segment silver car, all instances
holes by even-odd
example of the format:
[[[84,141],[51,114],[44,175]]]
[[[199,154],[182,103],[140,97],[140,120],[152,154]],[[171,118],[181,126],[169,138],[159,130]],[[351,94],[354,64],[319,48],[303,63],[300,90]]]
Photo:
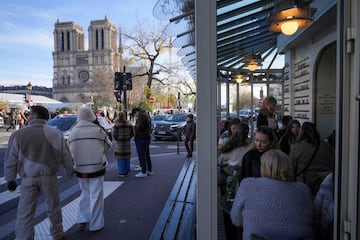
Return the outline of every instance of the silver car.
[[[68,114],[66,115],[60,115],[48,121],[48,125],[53,126],[57,128],[62,132],[65,139],[68,139],[69,136],[71,131],[72,127],[76,124],[77,116],[76,114]],[[97,116],[97,119],[99,123],[104,129],[111,140],[112,140],[112,124],[108,122],[105,118],[101,116]]]

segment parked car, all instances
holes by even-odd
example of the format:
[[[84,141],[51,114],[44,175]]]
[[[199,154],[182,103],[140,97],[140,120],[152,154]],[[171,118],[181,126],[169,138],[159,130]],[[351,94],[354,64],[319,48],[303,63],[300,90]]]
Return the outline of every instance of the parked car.
[[[156,114],[158,115],[153,115],[151,118],[151,124],[152,130],[154,130],[157,124],[160,122],[165,120],[166,114]]]
[[[68,114],[70,115],[59,115],[52,119],[48,121],[48,125],[53,126],[57,128],[62,132],[65,139],[68,139],[71,129],[75,124],[77,119],[77,115],[73,114]]]
[[[152,132],[153,137],[157,140],[165,139],[176,140],[183,129],[186,123],[186,119],[188,114],[180,113],[178,114],[172,114],[166,115],[165,119],[164,120],[157,123],[155,128],[153,130],[153,134]]]
[[[66,115],[60,115],[48,121],[48,125],[53,126],[57,128],[62,132],[65,139],[68,139],[69,136],[72,128],[75,124],[77,119],[77,115],[75,114],[68,114]],[[108,122],[105,118],[101,116],[97,116],[97,118],[100,124],[105,130],[110,139],[111,141],[112,139],[112,124]]]
[[[4,118],[0,116],[0,127],[4,127]]]
[[[227,118],[227,112],[221,112],[220,125],[223,126]],[[234,112],[230,112],[229,114],[229,118],[231,118],[231,119],[236,117],[236,113]]]
[[[254,113],[249,109],[240,109],[239,112],[239,117],[241,121],[249,122],[248,121],[250,120],[251,116],[254,121],[256,117],[255,113]]]

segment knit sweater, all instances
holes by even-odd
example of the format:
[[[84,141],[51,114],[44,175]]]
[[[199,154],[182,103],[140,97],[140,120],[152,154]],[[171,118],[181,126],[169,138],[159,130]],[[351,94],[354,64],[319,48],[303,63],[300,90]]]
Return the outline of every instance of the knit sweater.
[[[219,156],[219,162],[218,162],[220,166],[227,166],[232,167],[236,169],[241,169],[243,157],[249,149],[249,146],[241,146],[229,151],[231,152],[221,153]]]
[[[332,226],[334,218],[334,182],[333,175],[331,172],[323,181],[317,194],[314,201],[315,207],[315,227],[317,235],[317,239],[331,239],[332,230]]]
[[[253,232],[269,240],[296,240],[301,239],[312,235],[312,228],[314,209],[313,199],[309,189],[303,182],[291,182],[281,181],[262,177],[260,178],[247,178],[242,181],[237,192],[231,211],[231,219],[234,225],[239,226],[243,226],[243,240],[250,240]]]
[[[4,159],[4,169],[5,179],[8,181],[14,181],[18,172],[21,178],[44,176],[54,176],[58,171],[61,164],[67,173],[73,173],[72,160],[70,152],[61,132],[57,129],[48,125],[46,120],[38,119],[30,121],[28,126],[15,132],[10,136],[7,150]]]

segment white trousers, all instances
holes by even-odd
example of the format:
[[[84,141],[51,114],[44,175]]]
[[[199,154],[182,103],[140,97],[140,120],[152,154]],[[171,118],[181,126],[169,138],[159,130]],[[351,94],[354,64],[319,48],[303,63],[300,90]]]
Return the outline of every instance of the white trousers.
[[[104,226],[104,203],[103,188],[104,176],[93,178],[77,178],[80,186],[81,192],[79,200],[78,223],[88,223],[89,231],[96,231],[102,229]]]

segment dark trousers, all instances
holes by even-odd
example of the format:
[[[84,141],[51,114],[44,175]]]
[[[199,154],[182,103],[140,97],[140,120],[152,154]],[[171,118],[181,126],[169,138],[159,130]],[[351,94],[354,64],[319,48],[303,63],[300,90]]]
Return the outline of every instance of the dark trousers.
[[[151,138],[135,138],[135,143],[138,156],[141,168],[143,173],[146,173],[146,171],[152,171],[152,164],[149,151],[150,139]]]
[[[192,157],[194,142],[194,140],[192,139],[186,138],[184,142],[188,155],[188,156]]]
[[[225,229],[226,239],[229,240],[242,240],[242,229],[241,227],[237,227],[233,225],[230,216],[230,214],[224,211],[223,212],[224,223]]]

